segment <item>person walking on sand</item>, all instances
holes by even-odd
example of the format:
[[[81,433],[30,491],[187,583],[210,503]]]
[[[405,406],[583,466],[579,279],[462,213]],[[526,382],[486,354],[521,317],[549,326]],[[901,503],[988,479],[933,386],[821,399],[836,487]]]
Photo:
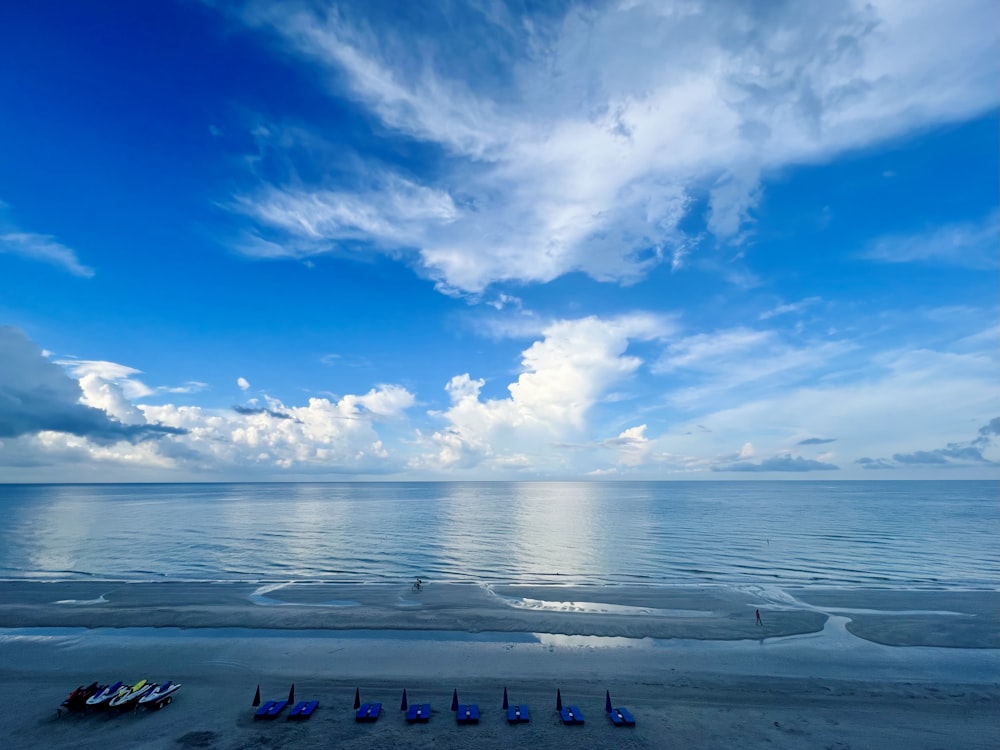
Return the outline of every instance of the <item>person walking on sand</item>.
[[[761,615],[759,609],[756,609],[755,613],[756,621],[756,625],[759,626],[763,626]]]

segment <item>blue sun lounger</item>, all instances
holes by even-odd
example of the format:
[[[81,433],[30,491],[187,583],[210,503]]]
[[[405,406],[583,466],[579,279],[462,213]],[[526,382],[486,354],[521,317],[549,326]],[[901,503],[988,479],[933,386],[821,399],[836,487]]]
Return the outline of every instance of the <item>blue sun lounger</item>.
[[[430,704],[414,704],[409,707],[406,717],[407,722],[411,723],[418,722],[428,722],[430,717],[431,709]]]
[[[459,704],[456,713],[456,721],[460,724],[474,724],[479,722],[479,708],[477,704],[463,705]]]
[[[278,716],[284,709],[287,705],[288,701],[283,700],[279,701],[269,701],[264,704],[255,712],[254,719],[272,719]]]
[[[291,711],[288,718],[301,720],[308,719],[312,714],[319,704],[317,700],[312,701],[301,701],[297,703]]]
[[[636,721],[627,708],[613,708],[609,715],[611,720],[615,726],[633,727],[636,725]]]
[[[373,722],[377,721],[380,715],[382,707],[382,703],[364,703],[356,710],[356,721],[361,722]]]
[[[561,709],[560,714],[563,723],[567,725],[580,725],[585,724],[583,714],[577,706],[569,706]]]
[[[512,724],[519,723],[529,723],[530,719],[529,708],[525,705],[512,705],[507,710],[507,721]]]

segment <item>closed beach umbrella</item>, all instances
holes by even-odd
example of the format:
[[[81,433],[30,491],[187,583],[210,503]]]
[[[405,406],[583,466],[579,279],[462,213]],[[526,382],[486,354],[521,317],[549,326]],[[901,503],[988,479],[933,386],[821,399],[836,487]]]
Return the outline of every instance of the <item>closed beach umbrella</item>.
[[[261,701],[260,690],[259,683],[256,689],[255,695],[252,702],[252,706],[256,707],[260,705]]]
[[[563,706],[562,705],[561,692],[557,687],[556,710],[561,711]]]
[[[354,701],[354,709],[356,710],[360,708],[361,702],[360,697],[359,688],[356,688],[356,691]]]
[[[453,692],[453,696],[452,700],[451,709],[453,711],[458,711],[458,704],[457,687]]]
[[[294,697],[294,682],[291,686],[288,699],[288,703],[294,703],[295,698]]]
[[[509,704],[507,688],[504,688],[502,708],[506,710],[509,708]]]
[[[404,688],[402,692],[402,696],[400,710],[403,711],[407,710],[408,706],[406,689]]]
[[[605,711],[609,713],[612,711],[612,704],[609,691],[610,690],[606,690],[606,698]]]

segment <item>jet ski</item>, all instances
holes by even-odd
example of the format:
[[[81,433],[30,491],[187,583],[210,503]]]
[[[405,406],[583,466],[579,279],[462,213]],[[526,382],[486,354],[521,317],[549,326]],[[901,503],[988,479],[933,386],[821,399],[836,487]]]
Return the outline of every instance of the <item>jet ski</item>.
[[[156,685],[148,692],[138,699],[138,704],[150,707],[159,708],[172,702],[172,694],[179,690],[182,685],[181,683],[174,683],[169,680],[161,684]]]
[[[132,685],[128,691],[122,691],[109,701],[109,708],[124,708],[136,701],[151,690],[156,687],[155,683],[150,683],[144,679]]]
[[[72,691],[67,698],[60,706],[72,712],[84,710],[89,702],[89,698],[97,692],[101,687],[95,682],[85,687],[81,686]]]
[[[106,703],[114,697],[124,688],[129,688],[122,681],[118,681],[110,685],[100,687],[91,695],[86,700],[86,705],[92,707],[101,705]]]

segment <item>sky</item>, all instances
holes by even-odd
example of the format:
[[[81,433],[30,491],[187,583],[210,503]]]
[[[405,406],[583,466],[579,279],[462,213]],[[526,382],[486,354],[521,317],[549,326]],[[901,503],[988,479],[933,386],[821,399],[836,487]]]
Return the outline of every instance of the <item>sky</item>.
[[[453,480],[996,479],[1000,465],[1000,196],[1000,8],[994,0],[753,1],[689,0],[524,3],[513,0],[443,0],[434,3],[235,0],[73,3],[39,0],[0,8],[0,482]]]

